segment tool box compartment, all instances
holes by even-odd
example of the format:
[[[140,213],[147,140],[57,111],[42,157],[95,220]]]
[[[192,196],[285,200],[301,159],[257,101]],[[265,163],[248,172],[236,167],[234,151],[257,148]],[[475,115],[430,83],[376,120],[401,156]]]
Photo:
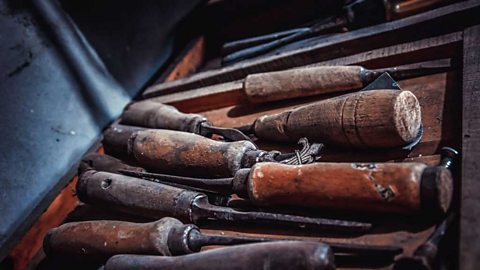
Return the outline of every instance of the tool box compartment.
[[[335,93],[256,104],[250,103],[242,88],[244,77],[249,74],[315,66],[359,65],[368,69],[378,69],[394,67],[425,67],[448,64],[449,70],[396,81],[402,90],[409,90],[416,96],[421,107],[423,134],[417,145],[410,149],[357,150],[326,145],[322,150],[320,162],[341,162],[364,163],[387,162],[418,162],[436,166],[441,160],[442,147],[452,147],[460,152],[452,167],[454,186],[451,208],[456,218],[439,246],[435,264],[438,269],[476,269],[479,260],[480,220],[477,214],[480,208],[480,185],[476,179],[477,159],[480,148],[479,103],[480,40],[479,1],[459,1],[404,18],[322,38],[312,37],[299,44],[281,47],[275,52],[222,67],[219,46],[219,36],[226,40],[231,39],[225,31],[236,37],[249,36],[248,29],[256,22],[251,18],[241,18],[215,30],[199,31],[187,36],[162,69],[134,101],[147,99],[171,105],[185,113],[197,113],[207,118],[214,126],[232,128],[251,124],[259,117],[272,114],[341,95],[346,93]],[[373,223],[373,228],[365,234],[333,234],[311,229],[290,229],[272,225],[259,225],[206,221],[198,224],[202,232],[236,236],[287,237],[302,240],[319,240],[350,244],[401,246],[404,252],[396,257],[411,256],[419,246],[427,240],[438,224],[425,215],[365,214],[289,207],[285,208],[265,208],[288,213],[303,213],[314,216],[367,221]],[[46,258],[41,245],[47,230],[66,222],[93,220],[118,220],[144,222],[153,220],[119,213],[80,202],[76,195],[75,186],[78,180],[76,175],[57,195],[10,250],[3,264],[12,269],[51,269],[59,266]],[[337,269],[393,269],[393,261],[378,258],[367,262],[353,259],[337,263]],[[269,151],[293,152],[303,146],[295,143],[278,143],[259,139],[254,142],[261,149]],[[93,148],[93,152],[105,153],[99,139]],[[74,264],[71,268],[90,269],[89,265]],[[263,32],[275,30],[276,18],[272,18],[271,27]],[[211,4],[212,10],[226,8],[219,4]],[[309,1],[302,1],[305,8],[309,7]],[[269,10],[260,16],[266,19]],[[238,205],[243,206],[244,202],[238,198]],[[264,206],[250,209],[265,210]]]

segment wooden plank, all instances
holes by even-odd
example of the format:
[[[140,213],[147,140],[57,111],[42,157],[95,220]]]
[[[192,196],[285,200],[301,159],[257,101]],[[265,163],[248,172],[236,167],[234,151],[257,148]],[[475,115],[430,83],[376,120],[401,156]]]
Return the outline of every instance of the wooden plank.
[[[460,51],[462,44],[462,32],[455,32],[449,34],[417,41],[399,44],[379,49],[372,50],[340,58],[312,64],[307,66],[334,65],[363,65],[369,68],[379,68],[431,60],[435,59],[441,56],[443,58],[453,57]],[[150,99],[163,103],[166,103],[177,107],[179,110],[187,112],[196,112],[215,109],[229,106],[249,103],[242,89],[243,84],[241,80],[181,92],[155,97]]]
[[[191,41],[186,47],[173,61],[156,81],[155,83],[160,83],[180,79],[195,73],[200,66],[203,62],[205,57],[205,38],[202,36]]]
[[[365,51],[421,39],[460,30],[469,25],[479,23],[480,1],[476,0],[469,0],[423,13],[403,19],[333,36],[325,39],[311,47],[300,49],[274,56],[245,62],[218,70],[208,71],[196,74],[185,79],[152,86],[144,92],[143,97],[152,97],[199,87],[241,79],[249,74],[284,69],[306,65]]]
[[[480,262],[480,186],[478,175],[478,170],[480,167],[480,84],[480,26],[476,26],[465,30],[464,34],[463,101],[463,135],[462,158],[462,178],[461,201],[460,234],[460,269],[465,270],[471,270],[478,269]]]
[[[38,219],[10,252],[8,256],[12,259],[14,268],[16,270],[21,270],[26,268],[30,262],[42,247],[43,243],[43,239],[49,229],[60,225],[70,212],[75,208],[79,201],[75,194],[75,188],[78,177],[74,177],[72,181],[67,185],[53,201],[47,209]]]

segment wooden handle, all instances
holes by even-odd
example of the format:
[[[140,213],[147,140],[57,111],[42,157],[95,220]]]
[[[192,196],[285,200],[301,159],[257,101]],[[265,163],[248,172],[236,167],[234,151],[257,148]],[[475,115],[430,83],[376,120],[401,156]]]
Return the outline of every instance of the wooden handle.
[[[152,128],[167,129],[187,132],[198,133],[201,122],[207,122],[206,118],[197,114],[186,114],[178,111],[175,107],[152,101],[147,100],[133,103],[128,106],[122,115],[121,120],[121,124],[147,127]]]
[[[300,68],[281,71],[255,74],[248,75],[245,80],[244,85],[245,92],[251,103],[260,103],[306,96],[310,96],[329,93],[345,91],[363,87],[361,76],[362,67],[358,66],[322,66],[320,67]]]
[[[171,216],[179,219],[183,221],[191,222],[190,209],[190,205],[179,205],[179,201],[186,202],[192,201],[199,196],[203,196],[203,194],[145,180],[127,176],[104,172],[98,172],[91,170],[85,172],[79,177],[76,188],[77,195],[82,202],[100,206],[131,214],[152,218],[161,218],[167,216]]]
[[[50,230],[44,240],[44,250],[49,255],[65,255],[65,256],[91,260],[98,259],[106,259],[111,256],[118,254],[146,254],[172,256],[167,243],[169,234],[173,226],[184,226],[179,220],[171,218],[163,218],[157,222],[143,223],[135,223],[119,221],[109,221],[105,220],[67,223]]]
[[[327,146],[331,144],[347,148],[386,148],[402,146],[411,142],[415,139],[421,127],[421,115],[419,101],[410,91],[386,90],[372,90],[348,94],[318,102],[274,115],[261,117],[255,121],[254,126],[256,136],[262,139],[278,141],[296,141],[303,136],[315,141],[325,143]]]
[[[247,183],[250,200],[260,204],[305,206],[347,210],[356,210],[370,212],[417,214],[422,210],[433,211],[435,207],[444,213],[450,204],[451,198],[452,177],[448,170],[442,167],[432,166],[433,170],[426,171],[427,165],[420,163],[369,163],[365,164],[351,163],[317,163],[305,165],[293,166],[274,163],[259,163],[252,167]],[[433,189],[437,192],[425,193],[427,189]]]
[[[129,141],[129,148],[136,161],[143,167],[160,173],[188,175],[189,176],[224,177],[231,176],[242,167],[242,159],[247,151],[254,150],[257,148],[249,141],[227,142],[229,143],[212,140],[195,134],[165,130],[146,130],[134,133]]]
[[[123,161],[108,155],[95,153],[89,153],[83,157],[81,162],[79,166],[79,171],[80,173],[86,170],[93,169],[97,171],[101,171],[114,173],[118,173],[122,170],[127,170],[139,172],[145,172],[145,169],[127,164]]]
[[[335,269],[333,253],[328,245],[320,243],[293,241],[286,241],[284,242],[275,242],[250,244],[221,248],[183,256],[171,257],[128,255],[117,255],[108,260],[105,266],[105,270],[142,269],[182,269],[187,270],[191,269],[200,270],[233,269],[240,270],[263,269],[282,269],[286,270],[303,269],[307,269],[326,270]]]

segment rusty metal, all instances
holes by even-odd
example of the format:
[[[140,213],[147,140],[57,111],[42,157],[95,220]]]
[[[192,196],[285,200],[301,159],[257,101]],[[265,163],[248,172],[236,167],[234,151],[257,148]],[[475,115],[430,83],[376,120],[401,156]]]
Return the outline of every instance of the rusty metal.
[[[236,222],[267,223],[301,228],[308,227],[331,231],[338,231],[356,233],[364,232],[370,229],[372,224],[352,221],[329,219],[283,214],[263,212],[238,211],[231,208],[212,205],[205,194],[165,185],[127,176],[91,170],[83,173],[77,182],[77,193],[81,201],[110,208],[120,211],[152,218],[160,218],[166,216],[171,216],[190,223],[196,223],[201,220],[222,220]]]
[[[253,143],[252,139],[251,138],[240,131],[236,129],[232,128],[228,128],[218,127],[212,125],[207,122],[202,122],[200,125],[198,134],[207,137],[211,137],[215,134],[220,136],[227,141],[238,141],[245,140],[249,141]]]
[[[172,257],[152,256],[130,255],[117,255],[109,259],[105,266],[105,270],[136,269],[206,269],[212,270],[219,269],[235,269],[239,270],[262,269],[282,269],[289,270],[300,269],[331,270],[335,269],[334,258],[332,251],[328,245],[319,243],[295,241],[286,241],[282,242],[259,243],[228,247],[210,250],[198,253],[181,256]]]

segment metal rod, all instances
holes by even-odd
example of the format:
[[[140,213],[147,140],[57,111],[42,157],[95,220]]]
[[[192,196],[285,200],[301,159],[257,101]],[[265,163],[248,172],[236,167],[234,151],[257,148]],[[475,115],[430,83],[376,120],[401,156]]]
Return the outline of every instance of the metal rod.
[[[297,241],[301,239],[276,238],[260,237],[236,236],[231,236],[208,234],[204,234],[195,229],[190,232],[188,240],[189,242],[189,246],[194,250],[209,245],[233,245],[249,243],[261,242],[284,241]],[[357,245],[353,244],[334,243],[322,241],[330,246],[335,253],[340,253],[353,254],[365,256],[383,256],[392,257],[401,253],[402,247],[392,246]],[[306,240],[309,241],[318,241],[316,240]]]
[[[260,223],[283,225],[303,228],[306,227],[312,227],[327,230],[331,230],[355,233],[364,232],[370,229],[372,225],[369,223],[341,220],[319,218],[315,218],[303,216],[263,212],[241,212],[230,208],[215,206],[210,204],[206,197],[197,197],[191,205],[192,209],[191,216],[193,220],[206,219],[214,219],[230,221],[254,221]]]

